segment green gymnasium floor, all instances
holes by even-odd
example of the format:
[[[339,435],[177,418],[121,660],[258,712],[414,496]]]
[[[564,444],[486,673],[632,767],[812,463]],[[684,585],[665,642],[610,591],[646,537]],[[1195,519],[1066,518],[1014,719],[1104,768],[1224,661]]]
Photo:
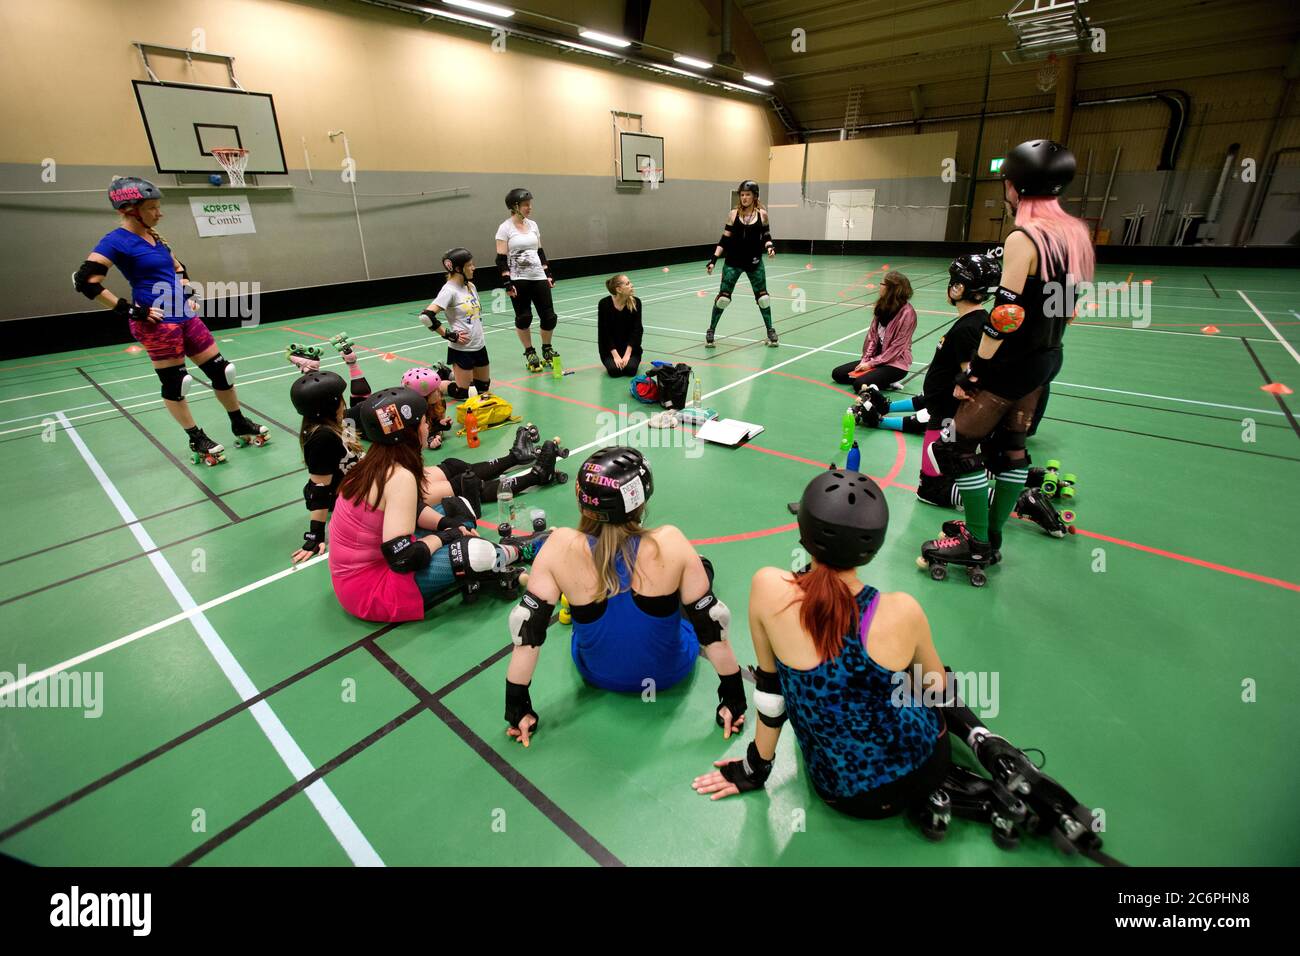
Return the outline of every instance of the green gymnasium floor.
[[[39,864],[202,864],[1053,865],[1067,861],[1042,840],[1003,853],[983,826],[956,820],[946,842],[931,845],[904,821],[854,822],[827,809],[809,788],[792,732],[784,735],[768,792],[712,803],[689,786],[717,757],[741,755],[745,740],[723,742],[712,721],[716,683],[707,665],[653,702],[586,689],[569,659],[567,629],[554,625],[533,686],[543,730],[529,750],[507,742],[501,717],[509,603],[489,597],[469,608],[449,600],[422,622],[380,628],[347,617],[335,602],[321,561],[290,573],[287,560],[306,526],[286,344],[349,332],[374,387],[394,385],[405,368],[443,358],[446,349],[416,322],[424,301],[218,333],[251,416],[271,426],[275,440],[263,449],[230,448],[226,419],[205,388],[191,393],[197,421],[229,448],[227,465],[191,466],[145,357],[117,347],[0,364],[0,458],[8,517],[0,548],[0,671],[102,673],[102,716],[87,719],[81,709],[14,708],[16,684],[0,690],[0,852]],[[1300,429],[1268,380],[1300,388],[1298,358],[1273,333],[1300,344],[1300,274],[1275,271],[1105,266],[1098,279],[1152,283],[1153,325],[1084,316],[1067,335],[1066,361],[1030,454],[1079,473],[1078,534],[1059,541],[1017,522],[987,589],[970,588],[961,574],[937,584],[913,566],[918,547],[949,516],[914,499],[920,438],[860,431],[864,468],[889,487],[890,541],[865,576],[879,588],[913,593],[926,610],[945,664],[998,675],[999,711],[986,722],[1021,747],[1045,750],[1048,771],[1105,815],[1107,852],[1130,864],[1297,864],[1300,855],[1293,800],[1300,782],[1290,731],[1300,568],[1294,500]],[[695,365],[713,408],[767,427],[747,449],[682,448],[683,436],[635,429],[621,440],[646,445],[657,475],[652,521],[680,525],[718,568],[717,591],[736,612],[731,635],[742,664],[754,662],[744,610],[750,574],[762,564],[788,567],[797,541],[785,506],[837,450],[845,394],[829,384],[829,368],[857,354],[884,261],[782,255],[767,266],[782,347],[765,349],[757,310],[741,284],[717,350],[705,352],[701,336],[717,281],[691,265],[633,273],[645,310],[647,355]],[[595,309],[601,278],[560,281],[558,346],[574,376],[525,375],[507,314],[490,315],[495,378],[520,413],[572,447],[571,474],[628,394],[595,365]],[[917,371],[950,320],[942,260],[894,260],[918,289]],[[554,524],[575,520],[572,484],[530,493],[521,503],[545,508]],[[511,434],[488,433],[481,455],[504,452]],[[1257,684],[1257,702],[1243,702],[1245,681]],[[803,291],[808,308],[794,314],[791,297]],[[464,458],[463,439],[443,451]]]

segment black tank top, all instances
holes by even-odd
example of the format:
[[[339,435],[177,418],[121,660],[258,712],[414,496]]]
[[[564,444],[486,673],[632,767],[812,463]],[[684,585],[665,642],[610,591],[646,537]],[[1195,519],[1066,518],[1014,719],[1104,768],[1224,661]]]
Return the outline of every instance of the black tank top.
[[[739,212],[729,228],[732,234],[726,248],[726,265],[738,268],[747,269],[760,260],[763,250],[763,242],[762,238],[764,230],[761,213],[755,210],[753,222],[748,224],[743,223]]]
[[[1027,277],[1019,301],[1025,312],[1025,319],[1022,328],[1005,338],[995,357],[997,363],[1011,363],[1037,353],[1060,349],[1067,321],[1073,316],[1075,290],[1072,283],[1067,283],[1063,264],[1050,261],[1044,248],[1025,229],[1017,228],[1011,232],[1022,232],[1033,242],[1037,255],[1038,264],[1036,273]]]

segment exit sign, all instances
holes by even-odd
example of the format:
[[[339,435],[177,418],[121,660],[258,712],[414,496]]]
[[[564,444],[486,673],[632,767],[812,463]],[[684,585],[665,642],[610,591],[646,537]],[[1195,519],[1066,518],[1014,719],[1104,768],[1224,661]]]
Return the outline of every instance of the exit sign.
[[[992,174],[998,174],[1000,171],[1005,158],[995,158],[990,160],[989,171]]]

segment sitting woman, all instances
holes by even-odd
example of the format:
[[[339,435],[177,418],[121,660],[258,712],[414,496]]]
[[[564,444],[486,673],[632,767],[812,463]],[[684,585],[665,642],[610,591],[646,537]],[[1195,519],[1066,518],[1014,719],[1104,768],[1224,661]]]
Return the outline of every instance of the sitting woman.
[[[576,484],[581,519],[577,530],[556,528],[534,566],[526,594],[510,616],[510,632],[514,645],[506,679],[506,732],[526,745],[538,729],[538,716],[532,706],[529,688],[549,622],[562,593],[569,599],[573,622],[571,654],[581,676],[590,684],[613,691],[641,693],[649,686],[663,691],[690,675],[701,651],[719,675],[717,722],[726,738],[742,728],[746,703],[739,666],[728,638],[730,611],[712,592],[712,572],[680,530],[668,524],[654,529],[644,527],[645,506],[653,492],[652,470],[640,451],[614,446],[594,453],[580,468]]]
[[[863,353],[860,361],[847,363],[832,370],[832,379],[839,384],[851,385],[859,391],[869,384],[883,389],[905,377],[912,361],[911,344],[917,321],[916,311],[909,303],[914,291],[906,276],[898,272],[890,272],[881,280],[879,295],[874,308],[873,319],[863,344]]]
[[[642,358],[642,340],[643,334],[641,300],[635,296],[633,284],[627,275],[621,274],[607,280],[606,287],[610,295],[601,300],[598,306],[598,338],[599,356],[610,377],[635,377]]]
[[[751,636],[758,661],[754,699],[760,722],[743,760],[715,762],[719,769],[694,779],[693,788],[716,799],[763,787],[771,770],[782,725],[789,717],[815,790],[832,808],[860,818],[884,818],[923,800],[944,781],[949,763],[949,740],[941,714],[919,702],[922,689],[944,679],[944,669],[933,644],[927,618],[915,600],[904,592],[883,594],[861,580],[856,569],[870,562],[884,542],[889,514],[881,489],[866,475],[841,470],[823,472],[805,488],[798,515],[801,543],[811,556],[810,568],[794,575],[769,566],[754,574],[749,607]],[[922,686],[903,692],[910,672],[922,673]]]
[[[365,456],[346,473],[339,487],[330,530],[329,564],[333,589],[345,611],[363,620],[389,622],[419,620],[433,601],[455,585],[468,586],[484,579],[496,581],[511,564],[531,560],[547,538],[545,534],[524,538],[506,538],[497,546],[475,534],[476,514],[469,503],[458,497],[446,497],[436,509],[424,504],[425,472],[420,452],[427,438],[426,401],[410,389],[392,388],[375,393],[356,409],[363,434],[371,445]]]
[[[295,564],[324,553],[326,546],[326,523],[333,511],[339,486],[346,472],[358,462],[363,454],[354,419],[345,419],[344,393],[347,386],[342,377],[333,371],[318,370],[306,372],[291,385],[290,395],[293,406],[302,417],[299,440],[308,476],[303,492],[310,523],[301,547],[291,555],[291,562]]]

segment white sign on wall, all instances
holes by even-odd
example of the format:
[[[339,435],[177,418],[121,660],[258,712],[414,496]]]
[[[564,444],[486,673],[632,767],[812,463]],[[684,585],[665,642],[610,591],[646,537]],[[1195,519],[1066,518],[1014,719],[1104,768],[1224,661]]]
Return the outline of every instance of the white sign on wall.
[[[251,207],[246,195],[222,195],[213,197],[189,199],[199,237],[206,237],[252,233],[256,232]]]

